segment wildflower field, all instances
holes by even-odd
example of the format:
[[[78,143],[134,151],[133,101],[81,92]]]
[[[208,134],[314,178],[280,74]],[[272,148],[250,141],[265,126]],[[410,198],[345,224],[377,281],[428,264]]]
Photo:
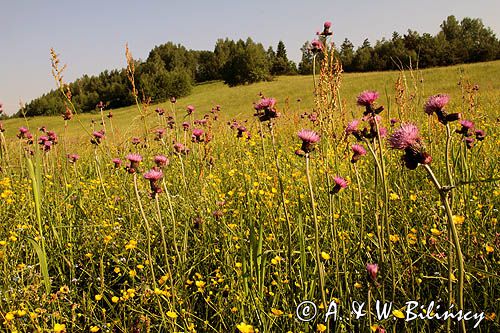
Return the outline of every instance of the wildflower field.
[[[71,97],[61,79],[56,82],[69,103],[65,116],[5,120],[0,126],[1,153],[0,168],[0,325],[5,332],[291,332],[500,332],[498,316],[500,309],[500,231],[498,223],[500,197],[499,62],[423,70],[345,75],[326,46],[318,75],[302,77],[279,77],[274,81],[229,89],[218,82],[197,86],[192,96],[159,104],[138,101],[137,106],[119,110],[106,110],[104,102],[94,114],[80,114],[71,107]],[[380,314],[382,304],[388,305],[386,316]]]

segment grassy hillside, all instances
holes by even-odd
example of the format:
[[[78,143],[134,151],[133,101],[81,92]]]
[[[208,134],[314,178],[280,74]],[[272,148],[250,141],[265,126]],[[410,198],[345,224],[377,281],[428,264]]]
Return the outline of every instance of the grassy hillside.
[[[230,88],[219,81],[196,86],[190,96],[177,101],[176,108],[180,115],[184,115],[185,107],[190,104],[196,106],[195,119],[200,118],[218,103],[222,108],[221,117],[225,119],[238,118],[239,120],[251,118],[253,113],[252,103],[257,100],[260,92],[268,96],[277,98],[279,110],[287,109],[294,112],[311,110],[313,101],[311,76],[288,76],[276,78],[274,81]],[[498,110],[500,95],[500,61],[430,69],[404,73],[408,88],[415,93],[415,98],[424,99],[430,95],[442,92],[451,95],[451,108],[461,106],[462,91],[458,83],[462,77],[472,84],[478,84],[480,91],[480,103],[485,109]],[[355,98],[361,91],[369,89],[381,92],[381,104],[389,106],[394,103],[395,83],[401,73],[396,71],[386,72],[354,73],[344,74],[340,92],[349,113],[355,109]],[[13,119],[5,121],[6,137],[12,137],[20,126],[28,126],[33,130],[43,125],[62,134],[64,123],[61,116],[52,116],[29,119]],[[113,110],[113,125],[116,131],[125,137],[142,123],[136,106]],[[84,130],[77,120],[73,119],[68,124],[68,134],[76,139],[85,134]],[[99,122],[100,114],[83,114],[78,117],[81,123],[90,129],[92,120]],[[160,107],[170,110],[170,102],[150,106],[148,120],[152,121],[156,120],[154,109]]]

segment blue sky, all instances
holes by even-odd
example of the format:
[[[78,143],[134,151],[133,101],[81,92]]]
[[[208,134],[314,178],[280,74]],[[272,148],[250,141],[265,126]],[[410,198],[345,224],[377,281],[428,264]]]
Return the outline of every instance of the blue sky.
[[[203,1],[199,0],[167,1],[89,0],[85,1],[57,0],[20,0],[14,1],[0,0],[0,46],[2,50],[0,65],[0,100],[4,105],[4,109],[9,115],[17,111],[19,100],[27,102],[54,88],[55,84],[51,74],[49,50],[54,47],[68,67],[65,77],[66,81],[71,81],[84,74],[94,75],[106,69],[121,68],[125,66],[124,46],[127,41],[135,58],[145,59],[154,46],[170,41],[183,44],[188,48],[200,50],[212,50],[218,37],[236,39],[250,37],[267,47],[271,45],[275,48],[279,40],[284,40],[289,58],[296,61],[300,59],[300,48],[306,40],[311,40],[327,19],[333,23],[334,39],[338,45],[347,37],[358,47],[366,37],[373,43],[383,37],[390,38],[394,30],[404,34],[408,29],[435,34],[443,20],[449,15],[455,15],[459,20],[465,17],[481,18],[486,26],[491,27],[496,34],[500,33],[500,0],[421,0],[416,2],[389,0],[372,1],[296,0],[239,1],[221,0]]]

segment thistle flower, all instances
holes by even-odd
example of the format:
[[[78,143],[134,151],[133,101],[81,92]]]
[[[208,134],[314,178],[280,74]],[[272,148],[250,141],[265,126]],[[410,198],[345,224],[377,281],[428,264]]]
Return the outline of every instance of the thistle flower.
[[[58,138],[57,134],[53,131],[49,131],[48,130],[47,135],[49,139],[53,144],[57,144],[58,142]]]
[[[406,167],[412,170],[416,169],[419,164],[430,164],[432,161],[432,156],[425,152],[419,134],[418,128],[413,124],[403,124],[401,128],[394,132],[388,140],[390,147],[394,149],[404,150],[405,152],[402,158]]]
[[[368,277],[369,281],[375,283],[376,283],[377,276],[379,268],[377,264],[375,263],[371,264],[369,262],[366,266]]]
[[[184,130],[185,131],[186,131],[190,128],[190,124],[188,122],[184,122],[183,121],[182,126]]]
[[[475,140],[474,138],[466,137],[464,140],[464,141],[466,144],[467,149],[472,149],[474,145]]]
[[[419,131],[417,127],[413,124],[409,123],[410,124],[403,124],[400,129],[394,132],[392,136],[387,140],[391,148],[396,149],[403,150],[409,148],[416,150],[420,148],[421,143],[421,139],[419,135]]]
[[[345,130],[345,133],[348,137],[348,135],[353,134],[356,132],[358,132],[358,128],[360,121],[356,119],[355,119],[348,123],[348,124]]]
[[[333,188],[330,192],[330,194],[335,194],[339,192],[343,189],[347,187],[347,182],[344,178],[337,176],[335,176],[334,179],[335,184]]]
[[[24,136],[25,134],[29,132],[29,131],[26,127],[22,126],[24,127],[20,127],[19,130],[19,134]]]
[[[38,143],[41,145],[43,145],[46,141],[50,141],[49,140],[48,136],[42,135],[44,136],[40,136],[38,139]]]
[[[326,21],[325,23],[324,21],[324,26],[323,31],[318,35],[325,36],[323,37],[329,36],[333,34],[330,30],[331,26],[331,22],[330,21]]]
[[[483,130],[477,129],[479,130],[475,130],[475,132],[476,140],[480,141],[484,140],[485,136],[485,132]],[[1,128],[0,130],[1,132]]]
[[[187,115],[191,115],[195,110],[195,107],[191,105],[188,105],[187,108]]]
[[[398,124],[399,120],[395,118],[391,118],[390,121],[391,127],[393,127],[397,122]]]
[[[365,106],[366,107],[372,105],[377,98],[379,97],[379,93],[375,91],[363,91],[357,98],[357,104],[361,106]]]
[[[351,148],[354,154],[353,155],[351,159],[351,163],[355,163],[363,156],[367,153],[365,149],[362,145],[354,144]]]
[[[92,133],[93,137],[91,140],[91,143],[95,145],[97,145],[101,143],[105,136],[105,134],[104,130],[99,130],[101,131],[95,131]]]
[[[309,130],[302,129],[298,134],[298,136],[302,141],[302,145],[301,150],[307,154],[308,153],[312,152],[314,149],[314,145],[318,142],[320,141],[320,137],[316,132]]]
[[[316,39],[313,39],[311,43],[309,49],[310,52],[314,53],[318,53],[322,51],[324,47],[323,43],[320,41]]]
[[[157,166],[161,168],[162,167],[167,166],[169,163],[169,161],[167,157],[163,155],[158,155],[154,157],[154,161]]]
[[[375,329],[375,333],[386,333],[386,331],[384,327],[382,326],[377,326],[376,331]]]
[[[78,154],[69,154],[67,155],[68,161],[68,162],[72,163],[76,163],[80,157]]]
[[[174,149],[176,153],[181,154],[187,155],[188,154],[190,150],[181,143],[175,143],[173,146]]]
[[[46,152],[51,150],[49,149],[51,149],[53,144],[52,143],[51,141],[45,141],[42,146],[44,151]]]
[[[448,104],[449,100],[449,96],[444,94],[440,94],[436,95],[430,96],[424,106],[424,110],[428,115],[432,115],[434,112],[438,116],[438,120],[444,125],[445,125],[449,122],[458,120],[462,117],[460,113],[456,113],[448,114],[444,108]]]
[[[162,128],[160,128],[155,131],[156,135],[155,139],[156,141],[160,141],[163,137],[165,133],[166,130]]]
[[[241,125],[237,127],[237,131],[238,129],[237,138],[241,138],[246,137],[248,141],[249,140],[251,136],[250,133],[245,126]]]
[[[127,171],[132,174],[139,170],[138,169],[139,165],[142,160],[142,156],[138,154],[130,154],[126,156],[126,159],[129,160],[130,164],[126,168]]]
[[[131,143],[134,145],[138,145],[140,142],[140,138],[136,137],[134,137],[131,139]]]
[[[204,141],[202,137],[202,136],[204,133],[205,132],[201,129],[193,129],[192,136],[192,142],[196,142],[199,143]]]
[[[431,96],[430,96],[424,106],[424,110],[428,115],[432,115],[435,111],[436,112],[442,111],[449,101],[449,96],[445,94],[439,94]]]
[[[121,159],[117,158],[113,158],[115,159],[112,159],[113,164],[114,162],[114,167],[117,168],[119,168],[120,167],[122,163]]]
[[[108,112],[107,118],[111,119],[113,116],[113,114],[111,110]]]
[[[170,99],[170,102],[173,104],[177,103],[176,102],[176,97],[172,96]]]
[[[97,108],[102,109],[106,106],[105,105],[104,102],[100,101],[96,106]]]
[[[150,181],[151,195],[153,198],[158,194],[162,192],[162,190],[160,184],[159,185],[159,180],[161,180],[163,176],[163,172],[159,169],[151,169],[151,170],[147,172],[142,176],[146,179]]]
[[[156,108],[155,111],[159,116],[163,116],[165,112],[166,111],[162,108]]]
[[[455,132],[459,134],[461,134],[466,137],[472,136],[473,132],[474,123],[471,121],[467,120],[463,120],[460,122],[461,126],[462,126],[460,130],[456,130]]]

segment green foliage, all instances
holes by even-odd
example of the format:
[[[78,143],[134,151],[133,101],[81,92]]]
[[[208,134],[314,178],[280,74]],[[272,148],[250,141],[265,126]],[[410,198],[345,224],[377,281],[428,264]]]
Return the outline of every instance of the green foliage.
[[[488,61],[500,59],[500,42],[490,28],[485,27],[481,19],[464,18],[460,22],[453,16],[449,16],[441,25],[441,31],[434,36],[428,33],[420,35],[417,31],[410,30],[403,36],[394,31],[391,40],[381,39],[372,47],[367,39],[355,50],[351,42],[346,38],[340,47],[339,54],[345,71],[352,71],[363,72],[368,71],[395,70],[412,66],[423,68],[438,66],[444,66],[457,64]],[[312,57],[309,53],[307,42],[301,49],[303,53],[302,60],[299,66],[299,74],[312,74]]]
[[[242,84],[254,83],[261,81],[267,81],[271,79],[270,66],[266,52],[262,44],[253,42],[251,38],[249,38],[245,41],[240,39],[237,43],[231,42],[230,44],[229,51],[229,57],[222,69],[222,77],[225,83],[231,86]]]

